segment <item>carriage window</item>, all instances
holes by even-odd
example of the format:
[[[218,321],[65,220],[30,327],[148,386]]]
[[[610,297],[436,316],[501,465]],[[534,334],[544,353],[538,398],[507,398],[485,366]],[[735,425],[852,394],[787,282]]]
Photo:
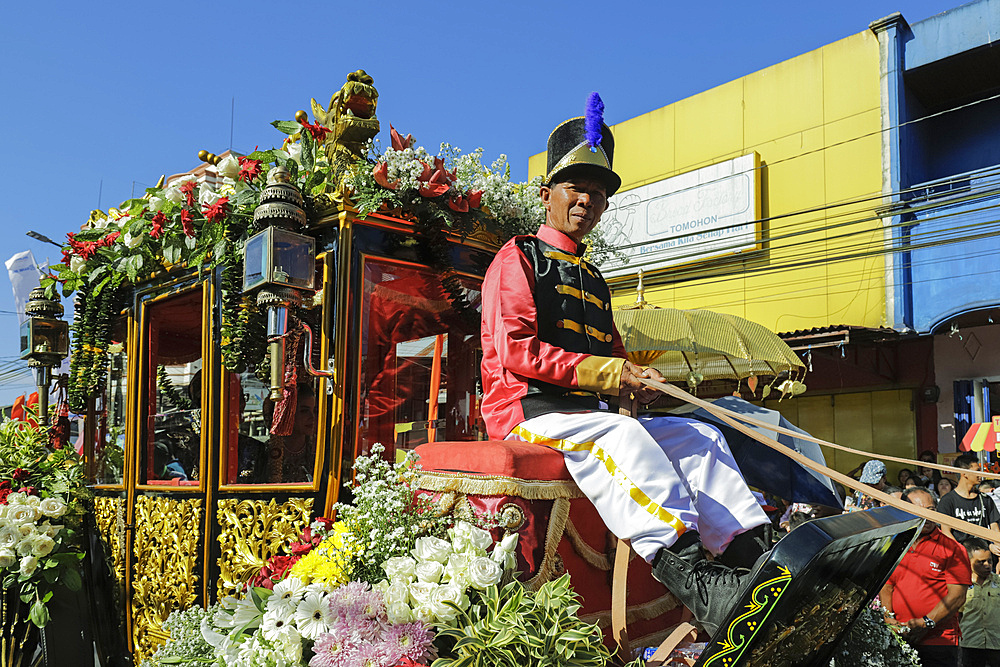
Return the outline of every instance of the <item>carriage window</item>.
[[[128,361],[127,338],[127,317],[121,317],[115,322],[111,342],[108,348],[108,362],[105,390],[100,398],[99,409],[100,416],[95,447],[96,471],[96,484],[117,485],[123,482],[125,439],[125,423],[128,391],[127,380]]]
[[[147,401],[144,477],[146,483],[160,485],[196,486],[200,477],[202,439],[201,435],[202,377],[202,290],[193,291],[158,301],[148,307],[148,355],[146,395]]]
[[[479,361],[479,337],[456,311],[443,288],[438,274],[427,268],[369,259],[364,268],[363,321],[360,374],[361,408],[357,454],[367,454],[374,443],[382,443],[388,451],[409,450],[425,442],[479,439],[482,435],[476,386]],[[478,282],[463,280],[470,309],[478,308],[480,295]]]
[[[316,457],[317,425],[317,398],[318,382],[306,375],[300,368],[294,392],[289,390],[283,400],[275,402],[270,399],[268,387],[252,373],[227,373],[229,403],[224,413],[229,415],[227,439],[228,447],[226,480],[230,484],[294,483],[308,483],[313,480]]]

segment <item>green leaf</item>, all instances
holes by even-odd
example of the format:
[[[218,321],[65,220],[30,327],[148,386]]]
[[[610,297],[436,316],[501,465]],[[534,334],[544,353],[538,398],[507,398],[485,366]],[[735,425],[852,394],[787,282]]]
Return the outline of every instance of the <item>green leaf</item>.
[[[69,568],[64,571],[62,578],[62,582],[70,591],[79,591],[82,587],[82,579],[78,571],[74,568]]]
[[[163,246],[163,254],[164,258],[168,263],[175,264],[179,262],[181,258],[181,246],[172,240],[171,241],[165,242]]]
[[[40,601],[36,601],[31,607],[29,614],[29,618],[37,627],[44,627],[50,619],[49,613],[45,604]]]
[[[283,121],[277,120],[270,123],[281,132],[287,135],[291,135],[300,131],[303,127],[296,121]]]

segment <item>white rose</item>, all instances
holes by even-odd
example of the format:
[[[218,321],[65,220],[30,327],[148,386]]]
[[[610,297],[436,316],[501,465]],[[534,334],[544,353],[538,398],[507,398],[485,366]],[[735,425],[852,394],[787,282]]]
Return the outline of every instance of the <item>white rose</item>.
[[[447,541],[431,536],[417,538],[414,549],[411,552],[418,561],[434,561],[442,563],[446,563],[450,554],[452,551],[451,546]]]
[[[290,158],[300,165],[301,165],[301,161],[302,147],[301,143],[297,142],[288,144],[285,148],[286,152],[289,154]]]
[[[7,499],[7,503],[9,506],[22,505],[26,504],[27,499],[29,496],[21,492],[15,492],[8,495]]]
[[[431,610],[438,619],[445,621],[449,621],[454,620],[457,616],[458,610],[446,603],[453,603],[463,610],[467,609],[469,605],[469,599],[462,588],[454,584],[448,584],[437,587],[432,593],[430,603]]]
[[[38,530],[42,532],[49,537],[55,538],[59,532],[64,528],[64,525],[54,524],[50,524],[48,521],[38,526]]]
[[[158,212],[163,209],[167,201],[165,197],[160,195],[154,195],[149,197],[149,206],[150,210]]]
[[[220,160],[220,162],[216,166],[216,170],[219,175],[225,178],[235,179],[238,175],[240,170],[240,165],[238,160],[234,155],[230,154]]]
[[[415,606],[412,611],[413,620],[418,620],[428,624],[434,624],[437,620],[430,603]]]
[[[468,568],[472,558],[467,554],[452,554],[449,558],[442,577],[443,582],[455,583],[465,587],[468,583]]]
[[[415,569],[415,573],[419,582],[433,583],[437,584],[440,580],[444,570],[442,563],[434,561],[425,561],[416,565]]]
[[[390,558],[382,565],[385,571],[388,579],[393,582],[398,581],[402,581],[408,583],[414,579],[416,562],[413,558],[407,556]]]
[[[25,495],[23,502],[27,505],[36,509],[40,506],[41,502],[41,498],[37,496],[31,495]]]
[[[71,271],[77,274],[81,273],[81,272],[86,265],[86,260],[81,257],[77,255],[73,255],[70,259],[70,263],[69,267]]]
[[[31,576],[34,572],[38,565],[38,560],[36,557],[28,555],[23,557],[20,562],[19,571],[21,575],[27,576]]]
[[[22,537],[22,538],[16,545],[15,550],[19,556],[25,556],[32,555],[35,534],[29,531],[29,534]]]
[[[486,550],[493,542],[491,534],[487,531],[476,527],[464,521],[460,521],[452,528],[448,532],[452,542],[453,550],[457,553],[466,553],[470,552],[476,555],[484,555]]]
[[[383,596],[387,605],[399,603],[407,604],[409,597],[409,589],[406,583],[401,582],[387,583],[387,584],[382,590]]]
[[[387,603],[386,610],[388,621],[393,624],[407,623],[413,621],[415,617],[413,611],[406,602],[399,601],[391,603]]]
[[[481,590],[491,585],[498,583],[502,575],[503,570],[499,564],[495,563],[492,559],[485,557],[476,557],[470,564],[468,571],[469,584],[474,587]]]
[[[517,565],[516,554],[515,553],[519,535],[515,532],[503,538],[494,548],[491,556],[493,560],[505,570],[514,571]]]
[[[39,504],[38,509],[43,515],[52,518],[58,518],[62,516],[66,513],[67,507],[63,501],[55,497],[44,498]]]
[[[12,549],[0,549],[0,569],[7,569],[12,567],[17,561],[17,557],[15,553]]]
[[[206,183],[200,186],[198,199],[200,206],[203,208],[213,205],[222,197],[216,192]]]
[[[21,539],[21,537],[15,525],[7,525],[0,528],[0,549],[8,549],[12,550]]]
[[[418,582],[409,585],[409,601],[415,608],[420,605],[428,603],[430,601],[433,590],[439,587],[437,584]]]
[[[121,237],[122,242],[129,248],[134,248],[139,245],[142,241],[144,234],[140,233],[134,236],[127,232]]]
[[[34,506],[26,505],[16,505],[9,509],[7,519],[13,524],[33,524],[38,517],[38,511]]]
[[[38,557],[43,557],[49,554],[55,546],[55,542],[54,539],[44,534],[38,534],[32,540],[31,555]]]
[[[109,225],[110,221],[106,218],[98,218],[100,219],[94,220],[93,224],[94,228],[99,229],[105,229]]]
[[[180,191],[179,187],[174,187],[172,186],[167,188],[162,192],[165,199],[176,204],[181,203],[184,199],[184,194]]]

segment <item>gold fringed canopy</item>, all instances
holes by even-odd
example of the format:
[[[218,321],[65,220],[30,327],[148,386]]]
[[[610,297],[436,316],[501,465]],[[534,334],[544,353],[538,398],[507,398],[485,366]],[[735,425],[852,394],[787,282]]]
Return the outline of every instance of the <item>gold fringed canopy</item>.
[[[614,311],[614,320],[621,334],[630,362],[656,368],[670,381],[684,381],[694,374],[705,380],[722,379],[740,380],[753,376],[775,376],[784,372],[795,374],[804,371],[804,365],[790,347],[773,332],[759,324],[737,316],[700,309],[680,309],[647,307],[642,306]]]

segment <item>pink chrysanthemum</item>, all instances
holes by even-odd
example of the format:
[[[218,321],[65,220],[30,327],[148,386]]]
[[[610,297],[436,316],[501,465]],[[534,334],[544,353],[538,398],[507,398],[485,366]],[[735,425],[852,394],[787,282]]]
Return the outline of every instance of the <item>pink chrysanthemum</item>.
[[[428,626],[421,622],[414,622],[390,626],[383,634],[383,642],[388,653],[395,655],[396,662],[405,658],[411,660],[418,661],[425,657],[432,643],[433,635]]]
[[[364,644],[358,644],[347,659],[345,667],[380,667],[393,665],[395,663],[389,662],[389,657],[382,646],[365,642]]]
[[[347,661],[354,652],[357,644],[349,634],[337,634],[332,632],[321,635],[316,641],[313,646],[314,655],[308,663],[310,667],[343,667],[348,664]]]
[[[359,613],[359,603],[370,589],[367,583],[352,581],[337,589],[328,595],[327,599],[332,616],[336,618],[349,618]]]
[[[359,597],[359,602],[361,606],[361,613],[370,618],[376,619],[382,622],[386,622],[387,618],[386,611],[386,607],[383,594],[376,590],[369,590]]]

